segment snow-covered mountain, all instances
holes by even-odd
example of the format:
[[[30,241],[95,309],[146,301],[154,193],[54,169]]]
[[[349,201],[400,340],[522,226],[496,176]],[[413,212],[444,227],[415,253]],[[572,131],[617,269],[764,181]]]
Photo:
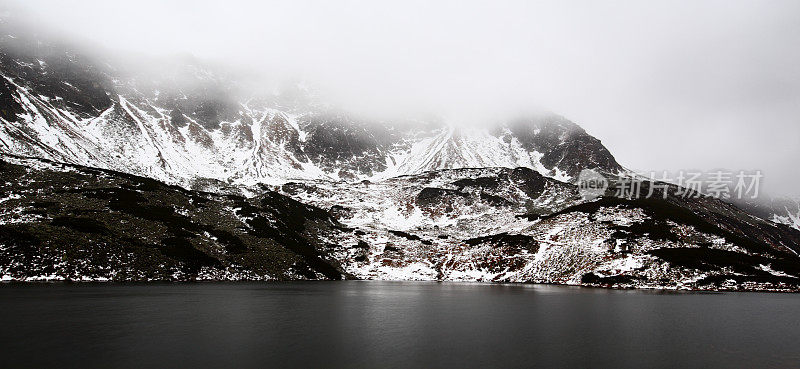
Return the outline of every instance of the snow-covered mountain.
[[[734,204],[749,212],[762,218],[800,230],[800,200],[784,197],[762,196],[756,199],[733,200]]]
[[[800,291],[800,232],[754,217],[733,206],[713,198],[686,198],[675,195],[676,186],[669,187],[667,198],[628,200],[610,196],[587,202],[579,196],[576,186],[549,178],[527,168],[494,168],[441,170],[376,182],[350,183],[319,180],[288,183],[281,187],[283,194],[265,189],[252,197],[193,191],[122,173],[40,160],[0,155],[0,237],[0,280],[52,280],[339,279],[343,278],[526,282],[625,287]]]
[[[787,205],[784,207],[785,213],[777,212],[772,214],[772,221],[778,223],[784,224],[794,228],[800,230],[800,202],[794,199],[794,205]]]
[[[595,169],[613,183],[618,173],[629,174],[598,140],[564,117],[542,113],[492,121],[477,129],[436,121],[375,121],[331,107],[300,86],[269,93],[254,93],[233,76],[188,58],[167,60],[155,71],[142,72],[112,59],[80,54],[72,47],[23,34],[0,36],[0,240],[0,277],[8,279],[239,279],[354,278],[542,282],[626,287],[800,290],[800,232],[783,224],[797,225],[798,203],[748,204],[732,205],[709,197],[688,198],[676,195],[677,187],[662,184],[651,199],[621,199],[606,191],[599,199],[583,198],[574,182],[583,169]],[[655,184],[644,179],[643,190]]]
[[[492,167],[527,167],[556,178],[568,181],[584,168],[597,168],[612,172],[622,169],[603,145],[572,122],[552,114],[536,114],[515,120],[490,122],[483,129],[457,129],[438,123],[372,122],[313,102],[297,88],[287,93],[256,96],[237,92],[237,83],[197,64],[182,61],[173,67],[180,76],[166,73],[141,75],[112,65],[107,61],[84,57],[63,46],[6,34],[0,41],[0,86],[3,108],[0,118],[0,151],[137,174],[189,187],[198,182],[219,181],[232,185],[277,184],[296,179],[374,180],[441,169]]]

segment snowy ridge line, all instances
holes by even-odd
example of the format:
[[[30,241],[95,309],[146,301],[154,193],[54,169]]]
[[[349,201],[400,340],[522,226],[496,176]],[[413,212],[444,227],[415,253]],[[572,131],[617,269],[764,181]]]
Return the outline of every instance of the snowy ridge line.
[[[120,91],[108,90],[109,103],[99,111],[72,111],[75,107],[69,104],[70,96],[52,98],[38,94],[18,81],[3,75],[15,90],[12,97],[22,109],[17,121],[10,122],[0,132],[1,149],[10,152],[22,152],[55,160],[122,171],[189,187],[198,180],[211,180],[233,185],[251,186],[260,183],[275,185],[298,179],[315,179],[355,181],[366,180],[377,181],[406,174],[416,174],[439,169],[478,167],[527,167],[563,181],[571,181],[575,173],[569,173],[555,165],[549,168],[541,163],[546,154],[533,146],[558,149],[524,141],[517,134],[525,134],[525,130],[514,133],[507,127],[493,133],[488,129],[459,129],[443,127],[422,134],[416,129],[399,132],[396,142],[386,147],[371,148],[370,138],[377,134],[370,128],[359,137],[360,128],[345,115],[330,117],[312,110],[291,112],[269,106],[254,106],[250,98],[246,103],[238,103],[239,114],[228,120],[220,120],[215,127],[209,127],[194,117],[167,107],[159,99],[159,90],[151,97],[122,81],[115,81]],[[556,146],[564,145],[570,134],[585,134],[573,124],[567,127],[562,118],[547,118],[540,122],[536,121],[533,138],[544,137],[543,131],[552,130],[550,139],[557,138]],[[336,159],[331,163],[306,153],[318,152]],[[386,163],[382,167],[371,163]]]

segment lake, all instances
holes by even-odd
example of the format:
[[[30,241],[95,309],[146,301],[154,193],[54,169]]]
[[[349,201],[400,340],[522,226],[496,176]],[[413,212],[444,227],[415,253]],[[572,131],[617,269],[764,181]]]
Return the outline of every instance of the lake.
[[[0,284],[0,367],[252,367],[479,367],[769,367],[800,367],[800,294],[671,292],[640,290],[618,290],[542,285],[507,285],[419,282],[342,281],[315,282],[150,284]]]

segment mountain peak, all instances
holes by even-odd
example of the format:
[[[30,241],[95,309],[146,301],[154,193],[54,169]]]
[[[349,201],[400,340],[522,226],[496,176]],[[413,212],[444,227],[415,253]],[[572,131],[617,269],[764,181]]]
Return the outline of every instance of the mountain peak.
[[[347,180],[378,180],[433,170],[486,167],[526,167],[567,182],[584,168],[600,168],[612,172],[621,168],[605,147],[573,122],[552,114],[532,114],[521,118],[469,127],[430,121],[398,124],[361,118],[323,104],[298,102],[312,99],[304,85],[293,85],[289,94],[278,99],[274,96],[246,96],[236,93],[238,82],[221,77],[196,62],[178,75],[171,75],[168,68],[150,79],[128,73],[104,60],[58,57],[72,54],[68,48],[43,56],[39,49],[16,48],[14,53],[3,52],[0,68],[4,105],[0,117],[7,122],[0,130],[0,151],[128,172],[188,186],[196,180],[205,178],[240,184],[281,183],[297,178]],[[288,99],[296,102],[287,106],[281,101]]]

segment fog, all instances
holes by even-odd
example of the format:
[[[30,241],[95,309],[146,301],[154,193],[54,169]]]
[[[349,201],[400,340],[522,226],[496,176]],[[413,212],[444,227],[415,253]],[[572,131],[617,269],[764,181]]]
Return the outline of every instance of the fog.
[[[568,117],[602,140],[622,165],[638,170],[731,168],[764,170],[765,189],[775,194],[800,196],[800,174],[795,163],[800,154],[800,1],[546,1],[542,2],[406,1],[294,1],[259,3],[252,1],[12,1],[21,16],[61,34],[113,50],[156,56],[189,53],[204,60],[250,70],[272,80],[294,78],[312,83],[330,100],[356,112],[388,115],[413,112],[436,112],[452,124],[483,124],[522,109],[543,108]]]

